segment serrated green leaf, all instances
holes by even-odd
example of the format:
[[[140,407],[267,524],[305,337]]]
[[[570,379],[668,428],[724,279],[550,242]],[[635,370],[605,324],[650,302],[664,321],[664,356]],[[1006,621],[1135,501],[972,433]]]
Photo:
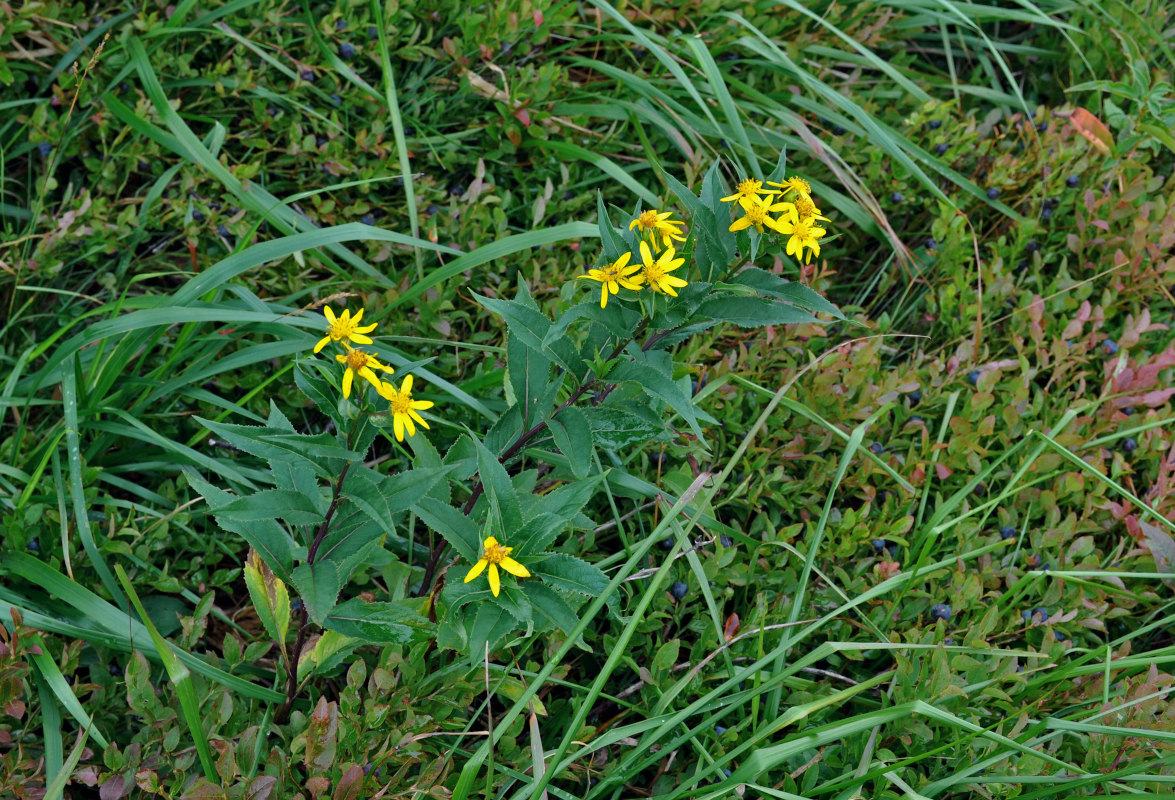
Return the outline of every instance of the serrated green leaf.
[[[479,559],[482,543],[478,527],[469,517],[447,504],[426,496],[413,506],[413,510],[430,529],[438,533],[465,559],[472,564]]]
[[[337,605],[325,619],[323,627],[370,642],[406,644],[414,640],[421,640],[431,635],[434,627],[426,618],[398,604],[389,602],[366,602],[358,597]]]
[[[402,473],[384,476],[367,467],[353,465],[343,486],[343,495],[390,533],[395,530],[395,515],[406,511],[436,484],[445,478],[451,468],[441,467],[410,470]]]
[[[617,383],[628,382],[635,383],[642,391],[663,401],[687,422],[699,440],[704,440],[704,434],[699,424],[698,410],[694,407],[691,399],[667,376],[655,368],[647,360],[642,363],[635,361],[623,362],[612,369],[607,376],[608,381]]]
[[[654,441],[668,438],[664,424],[651,413],[638,413],[648,409],[641,407],[631,410],[615,406],[602,405],[585,409],[584,414],[593,432],[593,439],[602,448],[619,451]]]
[[[816,312],[825,312],[833,315],[839,319],[844,319],[842,312],[834,305],[816,292],[800,283],[790,281],[760,268],[751,266],[743,269],[731,279],[731,283],[749,287],[762,294],[768,295]]]
[[[516,404],[507,409],[491,427],[484,437],[484,445],[492,452],[500,455],[515,441],[522,432],[522,415],[520,407]]]
[[[546,410],[538,406],[547,386],[550,374],[551,360],[524,342],[518,335],[511,333],[507,341],[507,377],[508,401],[520,408],[524,424],[541,418]]]
[[[560,452],[568,458],[573,475],[580,479],[585,478],[590,470],[593,451],[593,442],[591,428],[583,412],[573,406],[562,409],[553,419],[548,419],[548,428]]]
[[[240,496],[218,510],[216,515],[218,520],[231,520],[235,522],[247,522],[278,518],[296,525],[313,525],[321,522],[323,516],[318,510],[312,498],[294,491],[282,489],[260,490],[252,495]]]
[[[557,553],[547,557],[532,570],[535,575],[541,577],[547,584],[560,591],[584,594],[590,596],[597,596],[605,590],[609,582],[608,577],[599,569],[576,557],[561,553]]]
[[[590,299],[572,306],[562,313],[548,331],[544,341],[548,346],[565,335],[568,328],[573,322],[585,318],[602,325],[612,334],[619,339],[626,339],[632,334],[641,318],[639,311],[627,307],[621,303],[611,302],[607,308],[601,308],[596,300]]]
[[[609,262],[613,262],[629,249],[623,237],[614,227],[605,207],[602,192],[597,191],[597,204],[598,226],[605,257]]]
[[[540,581],[533,580],[522,582],[521,587],[530,601],[532,608],[540,615],[546,618],[556,627],[565,633],[570,633],[578,623],[579,619],[575,611],[566,599],[556,591]]]
[[[567,483],[551,491],[541,495],[530,495],[524,511],[524,519],[529,519],[543,513],[551,514],[568,523],[580,517],[580,511],[594,495],[605,474],[601,473],[584,480]],[[589,519],[587,525],[592,524]]]
[[[323,625],[325,620],[334,608],[341,589],[341,579],[338,568],[332,561],[323,561],[312,564],[302,564],[291,572],[292,582],[296,587],[311,618],[319,625]]]
[[[697,316],[710,318],[748,328],[788,324],[820,322],[810,311],[779,301],[766,298],[716,293],[700,305],[696,312]]]
[[[299,359],[295,365],[294,374],[295,384],[318,408],[322,412],[332,418],[337,418],[338,414],[337,409],[339,396],[336,390],[320,372],[322,367],[316,364],[312,366],[311,359]]]
[[[544,552],[568,523],[566,519],[549,513],[541,513],[527,520],[519,531],[511,533],[500,542],[504,545],[513,547],[515,551],[512,555],[525,565],[526,557]]]
[[[516,626],[516,619],[498,604],[484,603],[478,606],[471,623],[467,627],[467,638],[470,649],[470,660],[472,665],[482,664],[488,652],[492,652]]]
[[[289,593],[285,585],[265,564],[256,551],[252,551],[244,566],[244,577],[251,600],[260,620],[269,636],[275,640],[284,653],[291,613]]]
[[[479,441],[473,438],[477,451],[478,469],[490,509],[490,517],[496,519],[499,524],[498,530],[505,532],[518,530],[522,525],[522,515],[517,494],[508,474],[496,456]]]

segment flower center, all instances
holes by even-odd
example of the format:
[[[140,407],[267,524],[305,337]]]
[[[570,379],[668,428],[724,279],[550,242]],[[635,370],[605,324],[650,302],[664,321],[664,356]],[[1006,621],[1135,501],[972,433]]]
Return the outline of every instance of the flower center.
[[[796,200],[795,205],[798,215],[802,218],[813,216],[815,214],[816,210],[814,203],[809,198],[801,197]]]
[[[806,240],[811,238],[811,221],[800,219],[793,227],[792,236],[802,240]]]
[[[655,229],[658,221],[658,215],[656,211],[652,210],[648,210],[641,213],[638,218],[638,222],[640,226],[646,229]]]
[[[789,181],[790,187],[798,192],[806,194],[811,194],[811,188],[808,182],[804,179],[797,177],[792,177]]]
[[[746,215],[752,224],[758,225],[762,223],[766,216],[766,211],[760,204],[753,204],[746,211]]]
[[[393,414],[408,414],[412,409],[412,396],[410,391],[401,391],[395,393],[394,399],[390,399],[390,409]]]
[[[647,282],[652,286],[656,286],[665,276],[665,272],[660,264],[655,262],[651,264],[646,264],[643,269],[643,273]]]
[[[356,370],[362,369],[363,367],[367,366],[369,357],[365,352],[353,349],[347,355],[346,360],[346,364],[349,369]]]
[[[507,558],[512,551],[513,547],[507,547],[496,544],[486,546],[484,557],[485,560],[494,564],[500,564]]]
[[[330,325],[329,334],[335,340],[349,339],[354,333],[357,326],[353,320],[349,318],[345,320],[340,316],[335,322]]]
[[[754,179],[748,179],[738,184],[738,193],[746,195],[755,195],[761,187],[761,181]]]

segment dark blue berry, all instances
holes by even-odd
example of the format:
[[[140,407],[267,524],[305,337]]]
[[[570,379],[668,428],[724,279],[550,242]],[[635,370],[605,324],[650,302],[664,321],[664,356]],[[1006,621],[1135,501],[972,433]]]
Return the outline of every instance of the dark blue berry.
[[[840,136],[846,133],[846,129],[845,129],[839,125],[834,125],[831,130],[833,135]]]
[[[952,611],[949,605],[943,604],[935,604],[930,610],[931,618],[935,620],[949,621],[952,615]]]
[[[721,735],[725,733],[727,729],[723,726],[715,726],[714,730],[717,735]]]
[[[37,147],[39,154],[43,157],[47,158],[50,154],[52,150],[52,145],[47,142],[41,142]]]
[[[1028,265],[1027,259],[1022,259],[1018,262],[1016,270],[1019,272],[1026,269]]]
[[[270,104],[266,110],[268,115],[275,118],[278,113],[278,109]]]
[[[299,613],[303,610],[304,604],[300,598],[296,598],[290,602],[290,607],[291,613]]]
[[[911,415],[908,421],[909,424],[924,424],[924,419],[919,415]]]
[[[375,220],[373,214],[369,213],[362,216],[360,222],[365,225],[374,226]]]
[[[936,251],[938,247],[937,240],[931,237],[925,240],[925,245],[926,249],[930,251]]]
[[[1121,412],[1126,416],[1132,416],[1135,412],[1135,407],[1122,407]]]
[[[345,42],[339,45],[338,52],[339,57],[344,60],[351,60],[355,55],[355,50],[354,46],[347,42]]]
[[[895,204],[903,202],[904,198],[902,194],[898,192],[894,192],[891,196],[891,202],[895,203]]]
[[[36,538],[32,538],[34,539],[29,540],[26,546],[30,552],[39,552],[40,550],[39,540]]]
[[[1000,189],[992,187],[987,190],[987,197],[991,200],[996,200],[1000,195]]]
[[[671,536],[660,541],[658,545],[661,549],[666,551],[670,550],[673,546],[675,541],[673,537]]]
[[[329,96],[329,100],[335,107],[341,106],[342,102],[341,97],[337,94],[332,94]]]
[[[871,541],[871,546],[875,554],[880,555],[887,552],[890,556],[896,555],[899,547],[897,543],[887,539],[875,539]]]
[[[679,601],[683,599],[688,591],[688,587],[686,583],[679,581],[672,584],[670,588],[670,592],[674,599]]]
[[[724,776],[728,778],[732,776],[732,772],[729,768],[725,768],[721,771],[723,771]]]
[[[439,213],[441,209],[435,205],[429,205],[426,209],[426,214],[433,215]]]
[[[220,236],[227,238],[231,236],[229,231],[225,225],[221,224],[217,226],[217,231]]]
[[[325,135],[316,135],[316,145],[320,148],[324,146],[329,142],[329,138]]]
[[[936,154],[941,156],[947,152],[950,147],[949,143],[941,143],[935,146],[935,150]]]
[[[1068,640],[1065,634],[1059,631],[1054,631],[1054,635],[1057,641],[1063,642]]]
[[[651,453],[649,457],[651,465],[658,468],[664,466],[666,458],[664,453],[656,452],[658,453]]]
[[[1041,617],[1042,622],[1047,622],[1049,618],[1049,612],[1044,607],[1038,607],[1034,609],[1030,612],[1034,615],[1039,614]]]
[[[1025,246],[1025,250],[1030,253],[1034,252],[1039,250],[1039,244],[1034,241],[1029,241]]]
[[[1108,355],[1116,355],[1119,351],[1119,346],[1113,339],[1108,339],[1103,342],[1103,347],[1106,351]]]
[[[1006,540],[1015,539],[1017,535],[1017,529],[1012,526],[1004,526],[999,529],[1000,536],[1002,540]]]
[[[1071,175],[1066,180],[1066,185],[1070,188],[1076,188],[1079,184],[1079,177],[1075,175]]]
[[[339,31],[345,30],[348,26],[348,22],[343,19],[338,19],[335,24],[335,29]]]
[[[300,73],[302,80],[309,82],[314,82],[316,76],[312,69],[308,68],[304,68]]]
[[[369,26],[367,30],[368,35],[370,39],[374,40],[378,38],[378,29],[374,26]]]
[[[1123,443],[1123,449],[1127,452],[1132,452],[1136,450],[1138,446],[1136,440],[1133,438],[1127,438]]]
[[[111,662],[108,667],[108,670],[111,675],[117,677],[123,675],[123,670],[121,666],[115,662]]]
[[[928,122],[929,128],[933,130],[940,128],[943,124],[941,120],[932,120]]]
[[[874,442],[869,446],[869,450],[876,455],[882,454],[885,450],[884,445],[879,442]]]
[[[724,534],[720,536],[720,543],[724,548],[728,548],[733,546],[733,540],[727,535]]]
[[[921,389],[918,388],[906,394],[912,404],[918,403],[922,400],[923,394]]]
[[[416,135],[416,129],[412,126],[405,126],[403,129],[404,137],[411,137]]]
[[[1042,219],[1046,220],[1051,219],[1054,210],[1050,207],[1046,207],[1042,209],[1041,215]]]
[[[969,383],[976,386],[981,376],[981,372],[978,370],[973,370],[968,373],[967,378]]]
[[[1036,127],[1037,131],[1042,133],[1046,131],[1048,126],[1047,120],[1037,124]]]

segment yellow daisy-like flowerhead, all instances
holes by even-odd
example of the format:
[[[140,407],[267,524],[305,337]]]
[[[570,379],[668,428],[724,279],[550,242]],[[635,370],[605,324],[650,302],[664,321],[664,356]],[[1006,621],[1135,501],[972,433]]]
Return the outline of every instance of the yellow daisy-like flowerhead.
[[[669,219],[673,212],[660,212],[653,209],[644,211],[630,222],[630,231],[640,226],[640,232],[654,247],[658,247],[658,236],[660,236],[664,247],[671,247],[674,241],[685,242],[684,222]]]
[[[821,212],[810,197],[799,196],[795,201],[794,206],[797,215],[800,220],[821,220],[828,221],[827,217],[821,215]]]
[[[677,296],[676,288],[680,288],[689,284],[686,280],[667,274],[685,263],[685,259],[674,259],[675,251],[671,246],[654,260],[651,250],[643,240],[640,244],[640,251],[643,263],[642,278],[649,288],[659,293]]]
[[[393,415],[393,426],[396,440],[403,442],[405,429],[410,437],[415,435],[417,424],[428,430],[428,425],[418,412],[434,407],[434,402],[413,400],[412,396],[413,376],[408,374],[404,379],[398,391],[391,382],[381,382],[378,388],[379,394],[390,402],[390,411]]]
[[[812,256],[820,253],[819,239],[826,234],[825,229],[816,226],[815,219],[799,219],[781,221],[780,228],[782,233],[790,235],[785,251],[789,255],[795,255],[806,264],[810,262]],[[806,255],[805,248],[809,248]]]
[[[589,269],[588,274],[577,276],[577,280],[594,280],[601,283],[601,307],[605,309],[609,293],[618,294],[620,286],[630,290],[640,291],[643,276],[633,274],[641,269],[640,265],[627,265],[631,257],[631,252],[625,252],[616,261],[599,269]]]
[[[756,179],[747,179],[738,184],[736,193],[729,196],[721,198],[722,202],[738,201],[745,209],[748,203],[758,201],[760,194],[770,194],[769,190],[763,189],[762,182]]]
[[[531,577],[531,573],[521,564],[509,556],[513,548],[500,545],[494,537],[490,536],[484,540],[484,553],[466,575],[464,582],[468,583],[476,578],[488,567],[488,577],[492,594],[497,597],[500,591],[500,576],[498,570],[499,566],[506,571],[518,577]]]
[[[799,197],[805,197],[810,198],[811,194],[811,186],[806,180],[797,176],[794,176],[781,183],[771,182],[767,182],[772,186],[776,186],[795,193]]]
[[[743,230],[753,226],[760,234],[764,233],[764,226],[781,233],[780,222],[769,215],[774,210],[783,211],[792,204],[788,203],[772,204],[773,195],[769,195],[766,200],[758,200],[748,204],[743,208],[744,216],[730,224],[729,231],[734,232]]]
[[[369,381],[378,390],[381,384],[381,380],[373,370],[378,369],[390,374],[395,373],[392,368],[379,362],[376,358],[378,353],[369,353],[353,348],[344,343],[348,351],[345,355],[336,355],[336,360],[346,365],[342,386],[344,398],[349,398],[355,373]]]
[[[365,310],[361,308],[355,316],[351,318],[349,309],[343,311],[342,316],[336,317],[330,306],[325,306],[323,310],[328,323],[328,334],[318,342],[314,348],[313,353],[319,353],[330,341],[345,342],[352,342],[356,344],[370,344],[374,341],[366,335],[375,329],[377,324],[360,327],[359,323]]]

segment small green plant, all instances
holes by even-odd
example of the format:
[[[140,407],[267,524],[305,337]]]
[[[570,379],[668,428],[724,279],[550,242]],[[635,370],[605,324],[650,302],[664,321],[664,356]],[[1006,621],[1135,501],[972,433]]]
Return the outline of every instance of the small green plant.
[[[725,321],[744,327],[819,321],[818,312],[839,318],[836,308],[803,285],[746,264],[767,239],[784,235],[788,254],[819,253],[820,217],[805,181],[793,177],[770,191],[748,178],[734,195],[723,197],[715,163],[697,195],[670,179],[689,216],[690,234],[671,212],[635,209],[627,229],[613,226],[600,198],[598,204],[603,263],[583,276],[600,284],[600,298],[575,299],[579,282],[568,281],[555,319],[543,315],[522,282],[513,300],[474,294],[480,304],[505,319],[509,334],[504,389],[510,405],[489,430],[457,432],[444,456],[424,436],[433,401],[415,399],[411,373],[398,386],[383,378],[397,372],[369,351],[377,325],[362,307],[354,314],[325,307],[325,333],[295,368],[295,384],[327,418],[334,432],[300,433],[274,403],[264,426],[246,426],[201,419],[212,435],[268,464],[255,481],[264,488],[224,490],[190,469],[188,479],[203,496],[221,528],[245,538],[251,549],[244,571],[251,598],[268,635],[276,642],[286,675],[286,701],[277,718],[287,718],[303,679],[334,667],[355,647],[374,642],[405,644],[430,638],[477,661],[511,637],[573,631],[584,599],[600,594],[609,582],[603,571],[560,547],[567,532],[590,525],[582,510],[618,467],[604,468],[595,452],[598,444],[615,450],[656,440],[692,441],[700,454],[709,450],[704,425],[716,421],[695,405],[669,346]],[[355,572],[386,557],[385,544],[396,554],[402,588],[400,599],[342,598]],[[418,521],[438,536],[422,566],[413,559]],[[325,629],[309,659],[302,653],[314,626]],[[467,563],[464,582],[447,577],[457,560]],[[737,200],[744,217],[727,223],[730,200]],[[369,462],[376,448],[382,450],[386,473]],[[666,424],[666,411],[678,415],[685,429]],[[298,611],[291,610],[290,586],[298,595]],[[334,359],[316,358],[331,345]],[[783,159],[772,177],[783,179]]]

